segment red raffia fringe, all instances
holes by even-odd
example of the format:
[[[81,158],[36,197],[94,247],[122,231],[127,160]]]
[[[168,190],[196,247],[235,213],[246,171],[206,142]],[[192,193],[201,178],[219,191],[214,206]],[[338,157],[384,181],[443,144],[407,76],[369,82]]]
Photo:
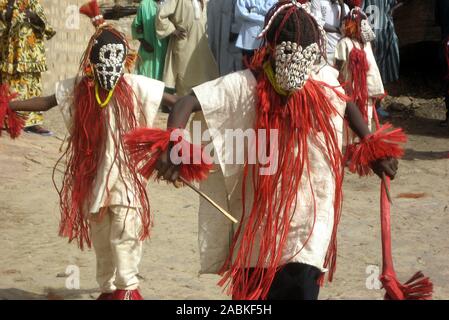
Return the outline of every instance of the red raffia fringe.
[[[385,190],[390,188],[390,179],[386,178],[386,185],[381,184],[381,221],[382,243],[383,271],[380,280],[386,292],[385,297],[386,300],[428,300],[432,299],[433,285],[431,281],[428,277],[424,276],[422,272],[415,273],[406,283],[401,284],[398,279],[393,264],[391,241],[390,203]]]
[[[20,136],[25,123],[24,119],[23,119],[15,112],[9,107],[9,102],[16,98],[18,94],[12,94],[10,93],[8,85],[2,84],[0,87],[0,137],[1,135],[1,129],[4,127],[10,136],[10,137],[14,139]]]
[[[128,132],[136,128],[138,123],[135,113],[141,107],[140,103],[135,107],[135,97],[132,89],[122,76],[114,90],[114,94],[110,104],[105,108],[101,108],[96,101],[93,80],[84,76],[76,85],[74,93],[75,111],[73,119],[74,123],[66,151],[63,156],[67,158],[67,164],[63,179],[62,187],[59,189],[61,214],[60,235],[69,238],[69,242],[76,240],[82,250],[86,243],[90,248],[89,225],[88,218],[90,217],[89,206],[94,191],[93,188],[94,182],[97,177],[97,172],[104,158],[106,141],[110,119],[115,119],[115,131],[111,133],[113,139],[114,157],[113,161],[118,168],[120,177],[124,181],[126,189],[133,191],[142,223],[142,228],[140,236],[141,241],[149,236],[151,224],[151,217],[149,201],[146,192],[145,183],[136,171],[128,154],[119,151],[125,149],[122,137]]]
[[[227,259],[220,271],[222,278],[219,284],[228,287],[227,293],[237,300],[250,300],[265,299],[276,273],[284,262],[281,260],[289,232],[290,224],[297,201],[297,195],[303,175],[311,176],[309,158],[308,139],[321,134],[324,138],[314,140],[326,155],[335,178],[334,223],[332,235],[324,265],[329,269],[330,282],[336,267],[337,231],[341,210],[343,173],[342,156],[339,146],[337,134],[331,119],[340,115],[328,98],[328,91],[333,91],[341,100],[346,101],[346,97],[333,88],[324,83],[309,79],[303,88],[288,97],[279,96],[273,88],[265,73],[261,72],[258,78],[258,97],[255,130],[265,129],[268,135],[271,129],[278,130],[278,148],[277,171],[271,175],[259,175],[259,166],[245,165],[242,200],[243,204],[242,222],[235,233]],[[245,191],[248,184],[254,187],[254,198],[248,214],[245,208]],[[291,253],[289,259],[293,259],[300,251]],[[252,170],[252,181],[248,181],[248,172]],[[253,60],[254,65],[260,60],[257,54]],[[257,134],[256,146],[259,147],[259,138]],[[261,49],[261,55],[266,53]],[[314,213],[316,219],[316,204]]]
[[[387,195],[386,190],[390,190],[390,178],[386,176],[385,181],[381,181],[381,194],[380,198],[381,212],[381,229],[383,269],[380,278],[380,280],[386,292],[385,297],[386,300],[427,300],[432,299],[433,285],[430,279],[424,276],[422,272],[417,272],[404,284],[400,283],[395,272],[392,253],[391,234],[390,203]],[[374,119],[379,132],[382,129],[376,112],[374,112]],[[397,137],[395,141],[400,140],[405,141],[404,137]],[[402,155],[401,151],[396,153]]]
[[[161,154],[168,149],[170,143],[172,134],[175,129],[164,130],[147,128],[139,128],[129,133],[125,136],[125,141],[126,147],[138,169],[139,173],[148,179],[153,175],[158,160]],[[212,168],[212,160],[205,155],[202,146],[194,145],[181,137],[183,136],[179,133],[177,142],[173,148],[180,147],[179,154],[182,160],[180,167],[180,176],[190,182],[203,180],[208,177],[209,172]],[[189,150],[188,154],[183,154],[182,150]]]
[[[345,1],[346,3],[351,9],[355,7],[361,7],[362,1],[363,0],[347,0]]]
[[[92,0],[82,6],[81,6],[79,11],[80,13],[85,15],[90,18],[93,25],[97,27],[103,24],[105,21],[103,18],[99,19],[101,15],[101,13],[100,9],[96,0]]]
[[[360,141],[347,147],[345,159],[349,161],[348,167],[351,172],[357,173],[361,176],[366,176],[372,174],[371,166],[374,161],[387,158],[401,158],[405,152],[400,144],[407,142],[407,138],[402,129],[396,129],[390,130],[393,126],[390,124],[386,124],[374,133],[369,135]]]
[[[367,74],[369,70],[369,66],[365,51],[363,49],[356,48],[354,43],[354,48],[350,51],[349,57],[348,68],[351,76],[352,82],[349,89],[350,95],[352,99],[358,107],[366,122],[368,121],[368,100],[369,98],[368,93],[367,78]]]
[[[132,162],[127,153],[121,152],[125,150],[123,136],[137,127],[136,112],[142,113],[142,105],[137,99],[131,87],[122,76],[116,86],[110,103],[105,108],[101,108],[96,101],[95,94],[95,80],[92,76],[92,66],[90,60],[91,51],[95,41],[105,29],[112,32],[130,48],[125,36],[110,25],[103,24],[101,19],[92,21],[97,28],[95,33],[91,38],[81,60],[79,71],[74,90],[74,107],[73,126],[66,151],[56,165],[53,175],[53,180],[56,187],[55,179],[56,167],[66,157],[67,163],[61,188],[57,187],[60,198],[61,219],[59,232],[60,236],[69,238],[69,242],[76,240],[82,250],[86,243],[89,248],[91,244],[89,233],[89,218],[93,218],[89,210],[94,190],[93,189],[98,170],[104,158],[107,137],[111,125],[110,121],[114,119],[115,130],[110,133],[113,140],[113,164],[118,167],[119,175],[123,182],[126,192],[132,191],[142,226],[140,236],[141,241],[149,237],[152,220],[149,201],[146,191],[146,183],[136,171]],[[81,7],[80,12],[91,18],[98,16],[100,12],[96,1],[92,1]],[[107,189],[104,207],[108,206],[109,189]],[[104,100],[107,94],[101,91],[100,96]],[[109,184],[109,172],[106,178],[106,189]],[[101,213],[94,217],[101,219]]]

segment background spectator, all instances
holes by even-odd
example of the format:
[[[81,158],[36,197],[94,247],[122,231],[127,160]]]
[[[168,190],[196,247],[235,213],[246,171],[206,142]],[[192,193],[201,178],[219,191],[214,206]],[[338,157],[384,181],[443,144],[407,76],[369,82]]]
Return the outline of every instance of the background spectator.
[[[245,59],[249,60],[252,56],[255,49],[259,48],[261,40],[257,38],[263,28],[265,16],[271,7],[278,1],[276,0],[237,0],[235,11],[236,21],[241,24],[240,31],[237,40],[236,46],[242,50]]]
[[[393,11],[402,4],[396,0],[364,0],[364,10],[376,35],[376,38],[374,42],[374,52],[379,69],[381,73],[384,84],[391,82],[397,81],[399,77],[400,58],[398,38],[396,34],[393,19]]]
[[[45,52],[44,39],[51,39],[56,33],[49,24],[45,15],[42,7],[38,0],[0,0],[0,83],[9,85],[12,91],[19,94],[18,99],[24,100],[42,95],[42,84],[41,73],[47,71]],[[43,121],[42,113],[22,113],[26,118],[25,131],[31,132],[43,135],[51,135],[52,133],[42,127]]]
[[[178,95],[184,95],[189,93],[192,87],[203,83],[218,77],[218,69],[209,46],[206,32],[207,14],[207,10],[204,0],[167,0],[161,6],[156,21],[156,31],[159,38],[163,38],[170,37],[164,69],[164,75],[163,79],[167,87],[175,88]]]
[[[162,80],[163,72],[168,41],[165,39],[158,39],[156,35],[155,25],[155,21],[160,0],[142,0],[132,25],[132,30],[133,38],[140,41],[139,56],[136,67],[137,74],[146,76],[153,79]]]
[[[210,48],[218,64],[220,76],[223,76],[232,72],[242,69],[242,55],[241,50],[236,47],[236,42],[238,34],[240,30],[240,25],[235,18],[235,7],[237,0],[210,0],[208,4],[208,25],[207,29]]]
[[[340,32],[340,28],[342,20],[347,13],[349,13],[349,7],[345,4],[343,0],[311,0],[311,8],[312,14],[320,25],[323,27],[326,32],[327,38],[327,44],[326,48],[327,60],[330,65],[334,66],[334,61],[335,49],[338,42],[342,37]]]

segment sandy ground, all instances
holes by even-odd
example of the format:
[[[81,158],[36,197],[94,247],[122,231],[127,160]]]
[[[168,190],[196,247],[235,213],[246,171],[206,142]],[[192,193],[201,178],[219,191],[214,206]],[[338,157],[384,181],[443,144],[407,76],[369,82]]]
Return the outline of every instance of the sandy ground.
[[[26,134],[16,141],[12,141],[4,136],[0,138],[0,258],[0,299],[93,299],[99,294],[95,280],[95,254],[90,251],[81,252],[76,246],[57,236],[59,214],[56,194],[51,179],[53,167],[60,154],[59,149],[65,132],[57,109],[47,113],[47,126],[54,130],[57,135],[47,138]],[[401,161],[400,172],[392,187],[394,205],[392,210],[393,222],[393,249],[398,275],[403,282],[420,269],[434,281],[436,299],[449,299],[449,289],[449,131],[437,127],[437,118],[442,118],[442,100],[431,100],[423,107],[394,114],[393,123],[405,127],[410,137],[405,158]],[[156,220],[151,240],[145,243],[143,260],[141,264],[142,292],[146,299],[228,299],[217,285],[218,277],[211,275],[198,276],[199,262],[197,243],[197,219],[198,197],[188,189],[176,190],[165,185],[153,183],[148,187]],[[325,285],[320,295],[320,299],[381,299],[383,294],[372,281],[381,262],[379,218],[379,181],[374,177],[363,179],[347,174],[345,184],[345,201],[339,236],[339,252],[338,269],[333,283]],[[66,269],[72,265],[78,266],[80,271],[80,289],[66,289]],[[417,198],[403,197],[403,193],[413,193]]]

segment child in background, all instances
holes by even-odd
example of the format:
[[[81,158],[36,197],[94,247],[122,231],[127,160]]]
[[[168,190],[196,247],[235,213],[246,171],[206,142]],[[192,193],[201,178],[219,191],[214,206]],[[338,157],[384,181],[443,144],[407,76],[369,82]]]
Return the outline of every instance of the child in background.
[[[162,80],[168,41],[167,39],[160,39],[156,36],[155,21],[160,0],[143,0],[140,4],[137,14],[133,22],[132,27],[133,38],[140,41],[140,47],[138,53],[139,57],[136,66],[136,73],[157,80]]]
[[[371,122],[373,118],[373,111],[376,103],[376,99],[381,99],[385,94],[381,76],[373,52],[371,44],[375,37],[374,33],[369,24],[366,16],[359,7],[354,6],[348,15],[344,18],[342,28],[342,33],[344,37],[338,42],[335,53],[335,63],[336,67],[340,72],[340,82],[344,85],[346,93],[355,102],[371,130]]]

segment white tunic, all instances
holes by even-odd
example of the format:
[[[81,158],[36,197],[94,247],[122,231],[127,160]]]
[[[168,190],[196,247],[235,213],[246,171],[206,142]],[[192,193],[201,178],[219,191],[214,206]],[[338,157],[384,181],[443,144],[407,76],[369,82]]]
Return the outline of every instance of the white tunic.
[[[97,176],[94,182],[92,198],[87,200],[89,213],[96,213],[100,211],[100,208],[115,205],[136,207],[136,204],[133,190],[126,191],[124,187],[124,181],[130,179],[125,171],[123,179],[119,173],[118,163],[119,159],[115,159],[115,149],[113,136],[118,134],[115,130],[115,123],[112,111],[109,120],[104,159],[98,169]],[[156,116],[162,97],[164,90],[164,83],[159,81],[142,76],[137,75],[125,74],[124,77],[135,93],[135,98],[142,104],[142,112],[136,110],[136,117],[141,125],[151,126]],[[70,133],[73,123],[72,117],[74,114],[73,94],[75,82],[75,78],[71,78],[57,83],[55,93],[56,98],[66,125]],[[123,150],[120,150],[119,158],[123,158]],[[132,185],[127,181],[128,186]],[[116,139],[121,139],[121,137],[116,137]],[[130,203],[127,202],[129,197]]]
[[[219,134],[214,135],[213,145],[220,164],[220,169],[214,173],[201,185],[201,189],[234,215],[239,220],[242,214],[242,197],[241,188],[244,166],[240,164],[228,164],[226,159],[233,150],[226,149],[224,139],[227,129],[240,129],[244,130],[253,128],[256,114],[256,80],[251,71],[243,70],[204,84],[193,89],[201,105],[209,129],[215,130]],[[302,185],[298,193],[298,203],[293,216],[287,241],[283,253],[281,263],[292,262],[302,262],[326,271],[323,266],[333,228],[334,212],[333,204],[335,189],[335,183],[332,171],[327,160],[315,142],[320,136],[309,138],[309,155],[312,184],[316,202],[316,220],[314,216],[312,194],[308,178],[303,176]],[[199,239],[202,273],[216,273],[228,256],[233,234],[237,227],[228,221],[209,205],[201,201],[199,213]],[[346,104],[331,90],[326,89],[331,102],[339,113],[332,120],[336,129],[341,148],[343,128],[343,120]],[[333,86],[339,86],[337,71],[333,67],[325,66],[318,69],[311,77]],[[251,208],[250,204],[253,196],[253,189],[248,186],[246,198],[248,212]],[[314,232],[308,241],[307,239],[313,227]],[[257,258],[257,253],[253,253],[252,257]],[[252,266],[256,265],[254,260]]]

